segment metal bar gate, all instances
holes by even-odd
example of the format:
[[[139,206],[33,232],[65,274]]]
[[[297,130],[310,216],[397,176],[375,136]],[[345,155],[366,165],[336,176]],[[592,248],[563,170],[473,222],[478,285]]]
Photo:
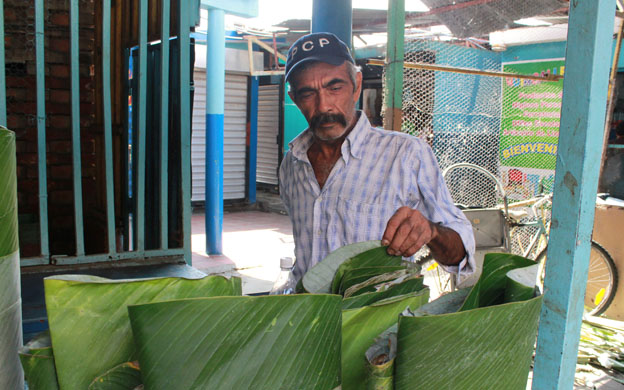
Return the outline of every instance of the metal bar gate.
[[[177,22],[180,32],[177,53],[170,52],[169,45],[172,16],[170,1],[165,0],[161,2],[162,23],[161,27],[160,90],[160,135],[161,139],[159,176],[160,249],[145,249],[145,181],[146,163],[145,159],[148,43],[148,0],[139,0],[139,46],[138,83],[138,101],[132,102],[138,111],[138,123],[134,125],[138,160],[136,183],[136,236],[136,244],[132,251],[125,251],[116,245],[112,125],[111,100],[111,0],[102,0],[102,46],[101,50],[102,84],[101,96],[103,120],[106,218],[107,242],[106,253],[96,254],[85,254],[81,136],[81,110],[79,68],[80,49],[79,28],[79,0],[70,0],[69,6],[71,107],[72,178],[74,200],[75,254],[68,256],[55,256],[50,254],[47,163],[46,148],[46,85],[44,0],[30,0],[34,2],[35,16],[36,97],[37,158],[40,256],[21,259],[21,266],[49,265],[66,265],[125,260],[141,260],[151,258],[176,258],[191,263],[190,239],[191,235],[190,128],[191,109],[190,92],[190,35],[191,23],[197,19],[200,5],[196,2],[178,1]],[[170,175],[181,175],[181,224],[182,247],[169,249],[169,214],[168,187]],[[180,127],[180,148],[181,172],[168,172],[170,113],[168,109],[169,102],[179,100],[179,105],[175,120]],[[4,0],[0,0],[0,125],[7,127],[7,89],[5,79],[5,45]],[[169,79],[169,61],[172,54],[179,54],[179,94],[171,97]]]

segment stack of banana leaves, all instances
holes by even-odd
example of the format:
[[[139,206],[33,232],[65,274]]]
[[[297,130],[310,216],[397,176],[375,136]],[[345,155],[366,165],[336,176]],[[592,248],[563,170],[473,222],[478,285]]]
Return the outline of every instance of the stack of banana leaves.
[[[429,291],[418,271],[398,257],[389,256],[377,240],[346,246],[334,252],[307,273],[300,284],[301,295],[240,297],[240,279],[211,276],[196,280],[172,278],[116,281],[84,276],[63,276],[45,279],[47,307],[50,331],[27,344],[21,355],[30,389],[266,389],[334,390],[365,389],[525,389],[533,351],[542,298],[535,296],[536,268],[530,260],[507,254],[491,254],[486,257],[481,278],[472,289],[458,290],[428,303]]]
[[[599,317],[589,316],[584,316],[581,330],[581,335],[575,380],[578,384],[593,388],[595,383],[609,379],[619,382],[624,384],[624,322]]]

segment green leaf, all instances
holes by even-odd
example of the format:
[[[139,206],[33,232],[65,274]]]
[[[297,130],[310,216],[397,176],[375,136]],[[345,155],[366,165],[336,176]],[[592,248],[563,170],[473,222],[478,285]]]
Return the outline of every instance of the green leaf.
[[[377,336],[398,321],[399,315],[408,307],[414,310],[427,302],[429,297],[429,289],[424,289],[417,292],[384,300],[365,307],[343,311],[342,318],[342,389],[347,390],[362,390],[362,384],[366,382],[366,366],[365,353]]]
[[[504,302],[505,292],[507,284],[507,273],[513,269],[531,266],[535,264],[533,261],[522,257],[506,253],[489,253],[485,255],[482,273],[478,281],[472,289],[469,295],[460,310],[467,310],[499,304]]]
[[[0,231],[0,257],[4,257],[13,253],[19,249],[18,238],[17,197],[16,158],[15,141],[15,134],[0,125]]]
[[[109,370],[105,373],[94,379],[87,389],[89,390],[132,390],[141,385],[142,385],[141,374],[138,362],[125,362]]]
[[[342,306],[343,310],[356,308],[368,305],[384,299],[414,292],[422,290],[424,288],[423,283],[423,277],[414,277],[414,278],[406,280],[399,284],[395,285],[384,291],[376,292],[371,292],[347,298],[343,300]]]
[[[17,212],[17,190],[16,169],[15,134],[0,125],[0,389],[20,389],[24,387],[23,378],[23,373],[18,354],[18,350],[22,345],[22,337],[19,256]]]
[[[381,244],[379,240],[367,241],[344,246],[332,252],[320,262],[310,269],[306,273],[302,279],[305,291],[312,293],[331,293],[331,289],[332,281],[336,272],[342,263],[358,254],[370,249],[380,247]]]
[[[459,289],[443,295],[432,301],[418,308],[413,314],[413,316],[420,316],[444,314],[457,312],[461,307],[471,290],[471,288],[465,288],[463,289]]]
[[[374,277],[397,271],[406,269],[405,266],[379,266],[375,267],[362,267],[346,271],[341,281],[339,289],[339,294],[344,295],[345,291],[354,285],[362,283]]]
[[[352,286],[344,292],[343,298],[347,298],[369,292],[374,292],[389,288],[392,284],[397,284],[401,282],[412,275],[420,275],[411,269],[403,267],[402,269],[392,272],[379,275],[371,278],[361,283]]]
[[[512,303],[448,314],[419,317],[401,317],[399,321],[398,346],[395,373],[395,390],[419,389],[452,389],[473,390],[490,389],[525,390],[535,341],[542,296],[528,301]]]
[[[338,268],[332,281],[331,290],[334,293],[338,293],[340,288],[341,283],[344,276],[349,271],[361,268],[370,267],[400,266],[403,259],[399,256],[392,256],[387,254],[387,247],[378,247],[359,253],[343,262]]]
[[[331,390],[340,384],[340,297],[335,295],[302,295],[291,295],[251,297],[227,297],[181,300],[129,307],[129,313],[136,342],[139,348],[139,360],[145,387],[149,389],[200,389],[239,390],[243,389],[266,390],[290,389],[305,390]]]
[[[80,275],[64,275],[44,279],[47,310],[59,383],[62,389],[86,389],[94,378],[121,363],[137,360],[127,309],[128,305],[184,298],[215,296],[241,295],[241,281],[236,278],[228,279],[218,276],[210,276],[199,279],[165,278],[122,280],[111,280],[97,277]]]
[[[396,325],[395,325],[375,339],[373,345],[365,352],[367,371],[366,390],[392,390],[394,381],[394,363],[396,358],[397,340],[397,332]]]
[[[535,296],[537,276],[540,264],[535,264],[530,266],[512,270],[507,273],[507,283],[504,300],[506,302],[513,302],[529,300]]]
[[[24,371],[25,377],[29,390],[57,390],[59,389],[49,331],[45,331],[36,336],[24,346],[20,348],[19,355]]]

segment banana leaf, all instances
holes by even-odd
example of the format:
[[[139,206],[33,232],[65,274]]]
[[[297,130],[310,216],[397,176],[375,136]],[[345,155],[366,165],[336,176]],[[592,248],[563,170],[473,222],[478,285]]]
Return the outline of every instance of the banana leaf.
[[[394,386],[394,362],[396,358],[397,340],[397,331],[398,327],[395,325],[375,339],[373,345],[367,350],[365,355],[366,359],[367,373],[366,390],[393,390]]]
[[[540,266],[538,263],[530,266],[512,270],[507,273],[507,285],[505,291],[504,302],[511,302],[524,301],[533,298],[536,294],[536,284],[538,272]]]
[[[373,344],[366,352],[367,380],[366,384],[368,390],[394,390],[394,365],[396,360],[398,324],[394,324],[375,339]],[[413,311],[408,307],[399,315],[406,316],[421,316],[443,314],[455,312],[459,309],[470,291],[471,290],[467,288],[454,291],[439,297],[435,300],[419,307]]]
[[[309,390],[331,390],[340,385],[340,329],[341,324],[340,297],[335,295],[302,295],[291,295],[251,297],[224,297],[180,300],[143,305],[130,306],[129,311],[134,337],[139,349],[139,360],[145,387],[149,389],[201,389],[238,390],[242,389],[267,390],[286,389]]]
[[[362,267],[346,271],[341,281],[338,293],[343,296],[346,290],[355,285],[360,284],[374,277],[392,272],[406,269],[406,266],[379,266],[377,267]]]
[[[18,242],[16,162],[15,157],[15,134],[0,126],[0,389],[20,389],[24,387],[23,372],[17,350],[22,346],[22,326],[19,261]]]
[[[429,297],[429,290],[425,288],[417,292],[380,301],[365,307],[343,311],[342,318],[342,390],[362,390],[362,384],[366,383],[367,373],[365,354],[377,336],[398,321],[399,314],[407,308],[415,309],[426,303]]]
[[[406,280],[399,284],[393,286],[386,290],[378,292],[371,292],[343,299],[342,308],[344,310],[357,308],[369,305],[381,300],[414,292],[421,290],[424,288],[422,277],[414,277],[414,278]]]
[[[527,267],[535,264],[535,262],[526,258],[506,253],[489,253],[485,255],[482,273],[478,281],[472,289],[469,295],[460,310],[462,311],[499,304],[504,302],[506,288],[508,281],[507,273],[513,269]]]
[[[368,292],[372,292],[381,291],[382,287],[384,289],[388,288],[393,284],[398,284],[413,274],[418,274],[407,268],[403,268],[397,271],[383,274],[371,278],[361,283],[352,286],[346,290],[343,296],[345,298],[362,294]]]
[[[302,279],[302,285],[304,290],[311,293],[331,293],[331,289],[332,281],[340,265],[347,260],[365,251],[382,246],[379,240],[367,241],[344,246],[332,252],[320,262],[310,269],[306,273]]]
[[[199,297],[237,295],[241,295],[241,281],[237,278],[228,279],[218,276],[210,276],[195,280],[180,278],[159,278],[124,280],[115,280],[83,275],[62,275],[44,279],[46,305],[59,384],[62,389],[87,389],[93,379],[119,364],[137,359],[127,311],[127,305],[155,302],[174,299]]]
[[[413,389],[426,390],[460,389],[465,390],[490,389],[525,390],[535,341],[539,315],[542,302],[542,296],[528,301],[511,303],[448,314],[419,317],[403,317],[399,318],[398,337],[398,347],[395,372],[395,390]]]
[[[89,390],[132,390],[142,385],[141,374],[138,362],[125,362],[111,369],[102,375],[94,379],[87,389]]]
[[[45,331],[36,336],[24,346],[20,348],[19,355],[24,371],[25,377],[29,390],[59,390],[49,331]]]
[[[399,256],[392,256],[387,253],[387,246],[382,247],[378,247],[359,253],[343,262],[338,268],[333,278],[331,288],[333,293],[339,293],[341,283],[345,275],[352,270],[369,267],[401,266],[402,258]]]

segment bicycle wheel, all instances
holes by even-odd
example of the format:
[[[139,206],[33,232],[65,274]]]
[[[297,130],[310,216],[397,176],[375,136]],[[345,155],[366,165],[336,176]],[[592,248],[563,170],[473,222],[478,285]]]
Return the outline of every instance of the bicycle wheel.
[[[610,254],[601,246],[592,240],[590,251],[590,260],[584,305],[587,313],[596,316],[604,313],[612,302],[617,292],[618,278],[617,268]],[[542,264],[542,271],[539,282],[543,288],[543,274],[544,270],[543,263],[546,259],[547,248],[540,253],[536,259],[537,262]]]

